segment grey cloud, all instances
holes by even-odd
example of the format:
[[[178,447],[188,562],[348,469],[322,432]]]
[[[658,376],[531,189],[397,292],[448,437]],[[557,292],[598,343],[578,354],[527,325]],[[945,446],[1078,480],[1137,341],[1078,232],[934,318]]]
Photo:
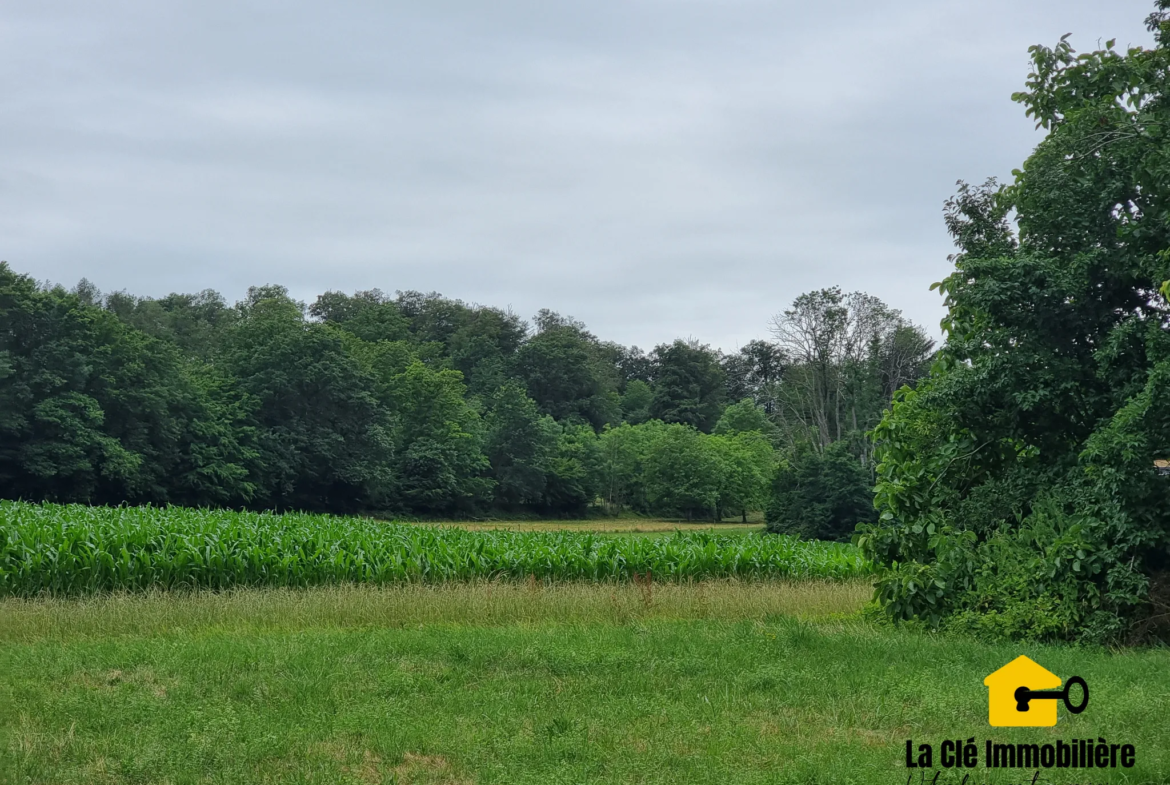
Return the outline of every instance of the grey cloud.
[[[939,213],[956,180],[1009,175],[1039,138],[1009,95],[1024,83],[1029,43],[1051,43],[1070,30],[1079,49],[1116,35],[1122,43],[1146,43],[1147,0],[994,0],[984,3],[932,0],[828,3],[683,0],[473,3],[438,0],[427,3],[156,3],[8,2],[0,13],[0,257],[36,277],[71,283],[85,275],[101,287],[151,295],[213,287],[235,299],[251,284],[281,282],[303,299],[327,289],[418,288],[531,313],[543,306],[574,314],[603,337],[646,346],[686,334],[729,348],[765,333],[768,318],[804,290],[836,284],[875,293],[933,331],[942,311],[928,284],[946,274],[950,246]]]

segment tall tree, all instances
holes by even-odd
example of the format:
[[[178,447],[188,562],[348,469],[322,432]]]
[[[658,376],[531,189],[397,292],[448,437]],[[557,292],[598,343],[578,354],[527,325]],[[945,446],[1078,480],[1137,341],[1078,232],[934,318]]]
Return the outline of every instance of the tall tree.
[[[671,344],[657,346],[653,354],[654,364],[654,395],[650,410],[651,417],[666,422],[690,425],[704,432],[710,432],[721,415],[724,402],[724,375],[716,354],[710,348],[695,341],[677,340]]]
[[[31,278],[15,274],[0,262],[0,481],[6,495],[67,501],[182,503],[239,503],[249,498],[253,489],[248,477],[250,431],[242,425],[242,404],[228,382],[197,360],[185,362],[174,347],[128,327],[98,306],[102,298],[95,288],[81,286],[74,292],[38,288]]]
[[[719,489],[719,506],[717,517],[727,514],[740,514],[742,522],[746,523],[748,512],[764,509],[768,497],[769,486],[775,472],[773,448],[767,438],[759,431],[742,431],[715,435],[709,438],[709,443],[722,464],[721,481]]]
[[[507,383],[492,396],[490,409],[485,422],[487,435],[485,450],[496,485],[496,499],[507,507],[539,502],[543,498],[548,474],[557,451],[561,429],[549,416],[540,414],[534,401],[528,398],[523,387],[515,383]]]
[[[1170,306],[1158,289],[1170,294],[1170,198],[1170,102],[1165,75],[1170,69],[1170,2],[1159,2],[1148,23],[1157,36],[1157,48],[1117,52],[1112,46],[1078,56],[1064,38],[1054,48],[1034,47],[1027,89],[1015,96],[1047,134],[1007,187],[962,185],[947,206],[946,223],[958,246],[954,272],[936,286],[947,298],[946,341],[929,379],[914,393],[903,394],[877,430],[880,524],[860,540],[869,555],[885,566],[878,597],[894,616],[920,617],[1012,637],[1112,639],[1154,634],[1170,637],[1158,590],[1170,567],[1170,486],[1152,467],[1170,446]]]
[[[621,397],[621,407],[624,420],[631,424],[639,424],[649,420],[654,398],[653,389],[648,383],[639,379],[635,379],[628,382],[624,392]]]
[[[388,464],[392,449],[390,414],[379,404],[374,374],[348,352],[342,335],[327,325],[306,322],[302,305],[291,300],[281,287],[254,288],[241,306],[242,318],[233,328],[225,350],[226,365],[238,380],[241,390],[256,402],[255,421],[260,449],[259,485],[264,503],[277,508],[354,509],[381,497],[389,483]]]
[[[515,361],[516,372],[526,381],[528,395],[536,401],[542,413],[550,415],[559,421],[573,420],[590,424],[596,429],[620,419],[620,399],[616,392],[618,380],[613,366],[606,361],[604,352],[594,337],[577,322],[543,310],[536,318],[539,332],[518,349]]]
[[[777,344],[760,340],[752,340],[737,352],[723,357],[723,366],[727,380],[727,396],[729,400],[738,401],[749,397],[764,410],[765,414],[772,415],[776,408],[777,387],[789,362],[784,350]]]
[[[7,496],[85,501],[92,499],[102,481],[132,485],[142,460],[105,430],[105,413],[97,394],[94,362],[117,340],[117,321],[62,290],[41,292],[30,277],[14,273],[5,262],[0,264],[0,389],[0,473]]]
[[[616,514],[627,508],[646,513],[651,509],[646,487],[646,467],[651,448],[668,426],[660,421],[654,420],[636,427],[628,424],[605,430],[599,437],[600,459],[600,491],[610,512]]]
[[[453,370],[435,370],[416,360],[392,380],[395,417],[393,471],[395,494],[401,504],[413,511],[450,514],[474,510],[477,505],[490,498],[493,482],[487,475],[490,465],[483,453],[484,431],[481,417],[467,404],[461,373]]]
[[[782,354],[792,359],[781,385],[770,388],[777,391],[777,417],[791,434],[821,450],[836,441],[850,441],[863,463],[867,462],[870,448],[865,433],[875,425],[895,390],[890,385],[911,383],[923,373],[933,344],[922,331],[875,297],[861,292],[846,294],[836,287],[800,295],[791,308],[774,317],[772,328]]]
[[[654,509],[662,514],[685,516],[689,521],[695,518],[718,521],[720,492],[725,483],[726,468],[717,452],[710,444],[706,435],[689,426],[675,423],[664,428],[651,444],[645,459],[645,481],[647,498]]]
[[[740,433],[757,433],[772,442],[780,440],[778,430],[768,417],[766,411],[749,399],[745,398],[737,403],[727,406],[713,432],[718,435],[730,435]]]
[[[329,291],[319,296],[309,310],[311,316],[339,327],[366,341],[397,341],[405,339],[409,333],[410,322],[396,303],[377,289],[360,291],[351,296],[335,291]]]
[[[548,473],[545,494],[545,504],[548,509],[559,514],[582,514],[597,498],[601,484],[601,469],[602,459],[597,437],[592,428],[586,425],[566,425],[560,427],[555,452]]]
[[[766,520],[769,531],[813,539],[846,541],[851,538],[858,524],[871,523],[876,518],[870,476],[847,450],[844,442],[837,442],[821,453],[807,446],[794,452],[780,467],[774,477],[772,491],[766,510]]]
[[[184,355],[209,359],[221,348],[228,330],[238,318],[238,311],[230,307],[219,293],[209,289],[195,294],[172,294],[159,299],[137,298],[124,292],[109,293],[104,298],[104,306],[125,323],[163,341],[174,344]]]

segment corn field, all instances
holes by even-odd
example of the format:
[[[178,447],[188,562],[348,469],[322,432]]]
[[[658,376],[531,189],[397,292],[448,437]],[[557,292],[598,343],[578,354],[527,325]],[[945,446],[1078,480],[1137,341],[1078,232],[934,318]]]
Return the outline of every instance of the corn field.
[[[194,588],[224,589],[239,586],[305,586],[342,583],[437,583],[483,579],[615,581],[650,572],[656,581],[719,578],[806,578],[847,579],[869,574],[871,569],[852,546],[806,541],[780,536],[729,536],[705,533],[680,533],[663,538],[605,537],[587,533],[482,531],[394,524],[368,519],[302,514],[267,514],[180,508],[116,508],[0,502],[0,595],[26,597],[40,594],[75,595],[114,590]]]

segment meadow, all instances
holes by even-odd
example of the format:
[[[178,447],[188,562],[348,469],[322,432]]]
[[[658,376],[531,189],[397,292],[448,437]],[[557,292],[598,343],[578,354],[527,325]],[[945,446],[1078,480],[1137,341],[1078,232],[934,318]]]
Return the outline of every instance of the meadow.
[[[605,531],[608,522],[420,525],[297,514],[279,516],[177,509],[109,508],[1,503],[0,528],[0,784],[261,783],[439,784],[542,783],[906,783],[905,744],[971,737],[1036,741],[1099,736],[1137,746],[1137,766],[1080,780],[1047,772],[1041,782],[1165,783],[1170,764],[1165,718],[1170,712],[1170,652],[1164,649],[1117,652],[1086,648],[990,643],[877,624],[861,612],[872,593],[870,569],[851,547],[742,531]],[[1007,731],[988,728],[985,675],[1023,653],[1059,673],[1081,675],[1093,686],[1092,708],[1051,728]],[[1019,783],[1024,774],[981,769],[966,785]]]
[[[1137,765],[1133,769],[1094,772],[1088,781],[1066,772],[1044,771],[1041,782],[1165,783],[1170,761],[1164,718],[1170,710],[1165,649],[1121,653],[1065,647],[1001,645],[873,626],[856,615],[870,593],[864,582],[719,580],[665,585],[496,582],[119,594],[0,601],[0,783],[338,784],[737,783],[906,784],[905,743],[973,737],[1047,742],[1099,736],[1137,746]],[[1080,673],[1094,688],[1090,711],[1062,718],[1056,729],[989,730],[984,676],[1022,652],[1060,673]],[[978,770],[967,784],[1031,782],[1031,773]],[[960,783],[956,772],[937,769],[940,783]]]

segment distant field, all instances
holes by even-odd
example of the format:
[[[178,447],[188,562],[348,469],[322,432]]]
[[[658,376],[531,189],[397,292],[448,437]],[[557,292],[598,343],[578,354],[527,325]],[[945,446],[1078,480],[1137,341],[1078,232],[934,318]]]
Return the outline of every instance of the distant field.
[[[872,627],[855,616],[870,591],[863,582],[716,581],[662,586],[504,583],[113,595],[90,599],[0,600],[0,783],[81,785],[317,783],[323,785],[542,785],[552,783],[904,785],[904,741],[985,738],[1019,742],[1100,737],[1137,745],[1137,768],[1092,771],[1093,777],[1045,770],[1042,783],[1165,783],[1170,764],[1166,717],[1170,712],[1170,650],[1119,653],[1066,647],[999,645]],[[1023,653],[1061,674],[1079,673],[1093,688],[1093,701],[1084,715],[1062,717],[1057,728],[1011,731],[988,729],[984,676]],[[1031,773],[977,770],[967,785],[1032,782]],[[938,769],[946,785],[958,785],[962,778]]]
[[[744,523],[732,522],[714,524],[710,522],[695,523],[656,519],[616,518],[608,519],[526,521],[482,521],[422,523],[413,525],[461,528],[470,531],[570,531],[603,534],[668,534],[674,532],[705,532],[717,534],[762,534],[765,528],[763,523]]]

